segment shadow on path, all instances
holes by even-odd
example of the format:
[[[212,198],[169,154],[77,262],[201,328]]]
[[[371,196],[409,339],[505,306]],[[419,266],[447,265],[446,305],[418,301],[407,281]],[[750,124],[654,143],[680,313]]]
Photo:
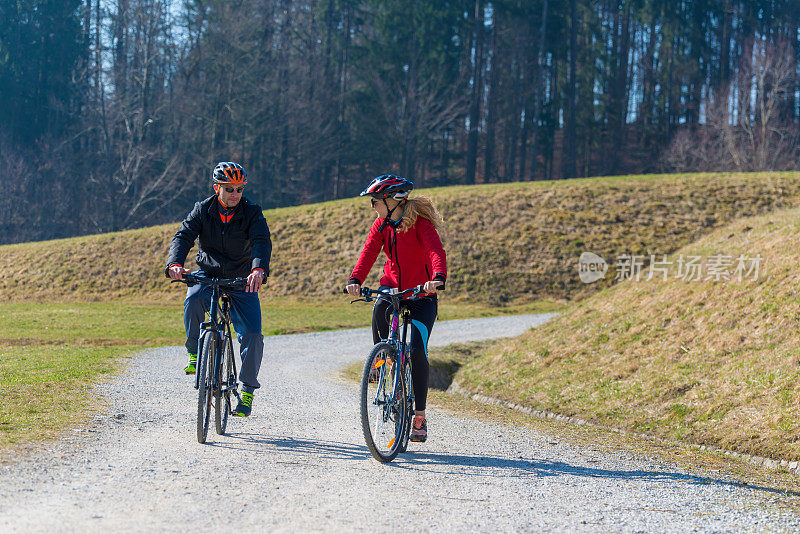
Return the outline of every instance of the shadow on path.
[[[289,453],[302,458],[304,464],[314,465],[319,463],[319,460],[364,460],[371,457],[366,446],[330,441],[301,439],[285,436],[278,436],[274,437],[249,433],[231,433],[226,435],[231,441],[207,443],[215,447],[232,449],[264,454]]]
[[[750,485],[734,481],[665,471],[633,470],[613,470],[575,465],[558,461],[492,456],[451,454],[411,450],[407,453],[399,455],[393,462],[386,464],[386,468],[475,477],[500,478],[510,477],[529,478],[566,476],[627,481],[671,482],[700,485],[728,486],[800,498],[800,492]],[[266,454],[290,454],[288,463],[296,463],[300,465],[319,465],[325,460],[344,460],[373,461],[366,446],[349,443],[279,436],[273,437],[249,433],[232,433],[227,436],[232,439],[226,442],[208,444],[213,446]]]
[[[472,476],[500,477],[505,476],[528,477],[540,477],[564,475],[604,479],[617,479],[627,481],[639,480],[657,482],[680,482],[695,485],[711,485],[736,487],[800,498],[800,492],[752,485],[735,481],[664,471],[632,470],[612,470],[574,465],[559,461],[526,459],[522,458],[514,459],[492,456],[473,456],[412,451],[399,457],[393,464],[396,468],[448,473],[454,474],[452,467],[460,467],[457,472]]]

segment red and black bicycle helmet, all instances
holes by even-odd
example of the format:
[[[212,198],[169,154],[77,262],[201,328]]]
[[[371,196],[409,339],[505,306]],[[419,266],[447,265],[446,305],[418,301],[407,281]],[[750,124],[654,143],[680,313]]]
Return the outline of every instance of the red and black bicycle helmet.
[[[234,162],[219,162],[215,167],[212,174],[213,182],[217,184],[239,184],[243,185],[247,183],[247,174],[242,167],[242,166]]]
[[[373,179],[369,184],[365,190],[361,192],[360,196],[370,196],[377,199],[383,199],[392,198],[399,200],[406,198],[411,190],[413,190],[414,186],[413,182],[399,176],[390,174],[384,174]]]

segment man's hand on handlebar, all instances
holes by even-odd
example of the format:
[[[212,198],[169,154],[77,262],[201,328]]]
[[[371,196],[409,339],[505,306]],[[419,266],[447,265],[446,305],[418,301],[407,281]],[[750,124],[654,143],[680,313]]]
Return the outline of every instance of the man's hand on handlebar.
[[[360,296],[361,285],[359,284],[350,284],[346,286],[346,290],[349,295],[357,297]]]
[[[171,279],[176,280],[181,280],[185,274],[189,273],[191,271],[177,264],[170,267],[169,266],[168,273]]]
[[[261,286],[266,284],[266,277],[264,277],[263,271],[259,269],[255,269],[247,278],[247,285],[246,292],[257,292]]]

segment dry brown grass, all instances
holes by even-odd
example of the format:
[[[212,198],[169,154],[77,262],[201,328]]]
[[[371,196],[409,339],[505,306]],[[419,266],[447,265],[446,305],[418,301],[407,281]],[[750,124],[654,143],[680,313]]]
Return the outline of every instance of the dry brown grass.
[[[575,262],[582,251],[589,250],[608,258],[622,252],[671,251],[736,218],[800,204],[800,173],[764,173],[645,176],[442,188],[427,191],[443,212],[448,229],[445,237],[450,272],[447,296],[500,305],[515,301],[579,299],[594,292],[603,285],[583,286],[575,275]],[[182,294],[167,285],[162,273],[169,242],[178,225],[173,224],[145,229],[61,240],[0,247],[0,299],[16,301],[112,300],[123,297],[139,300],[179,301]],[[361,247],[373,215],[363,198],[265,211],[273,234],[274,252],[269,294],[295,297],[335,295],[346,279]],[[375,283],[381,270],[375,266],[369,283]]]
[[[800,210],[790,209],[759,217],[739,220],[677,252],[707,258],[713,254],[759,256],[763,258],[762,276],[756,281],[685,281],[674,278],[623,282],[570,307],[566,313],[466,365],[455,380],[469,389],[541,409],[579,416],[601,424],[727,448],[750,454],[800,460],[800,341],[797,336],[800,302],[796,289],[800,280]]]

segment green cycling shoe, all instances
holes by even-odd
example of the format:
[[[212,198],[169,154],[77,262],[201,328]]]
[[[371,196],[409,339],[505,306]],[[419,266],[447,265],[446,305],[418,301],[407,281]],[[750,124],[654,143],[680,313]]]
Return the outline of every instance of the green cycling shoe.
[[[189,359],[189,363],[184,370],[186,375],[191,375],[196,374],[197,355],[195,354],[188,353]]]
[[[238,417],[246,417],[250,416],[253,397],[253,394],[245,391],[242,391],[239,402],[232,415]]]

